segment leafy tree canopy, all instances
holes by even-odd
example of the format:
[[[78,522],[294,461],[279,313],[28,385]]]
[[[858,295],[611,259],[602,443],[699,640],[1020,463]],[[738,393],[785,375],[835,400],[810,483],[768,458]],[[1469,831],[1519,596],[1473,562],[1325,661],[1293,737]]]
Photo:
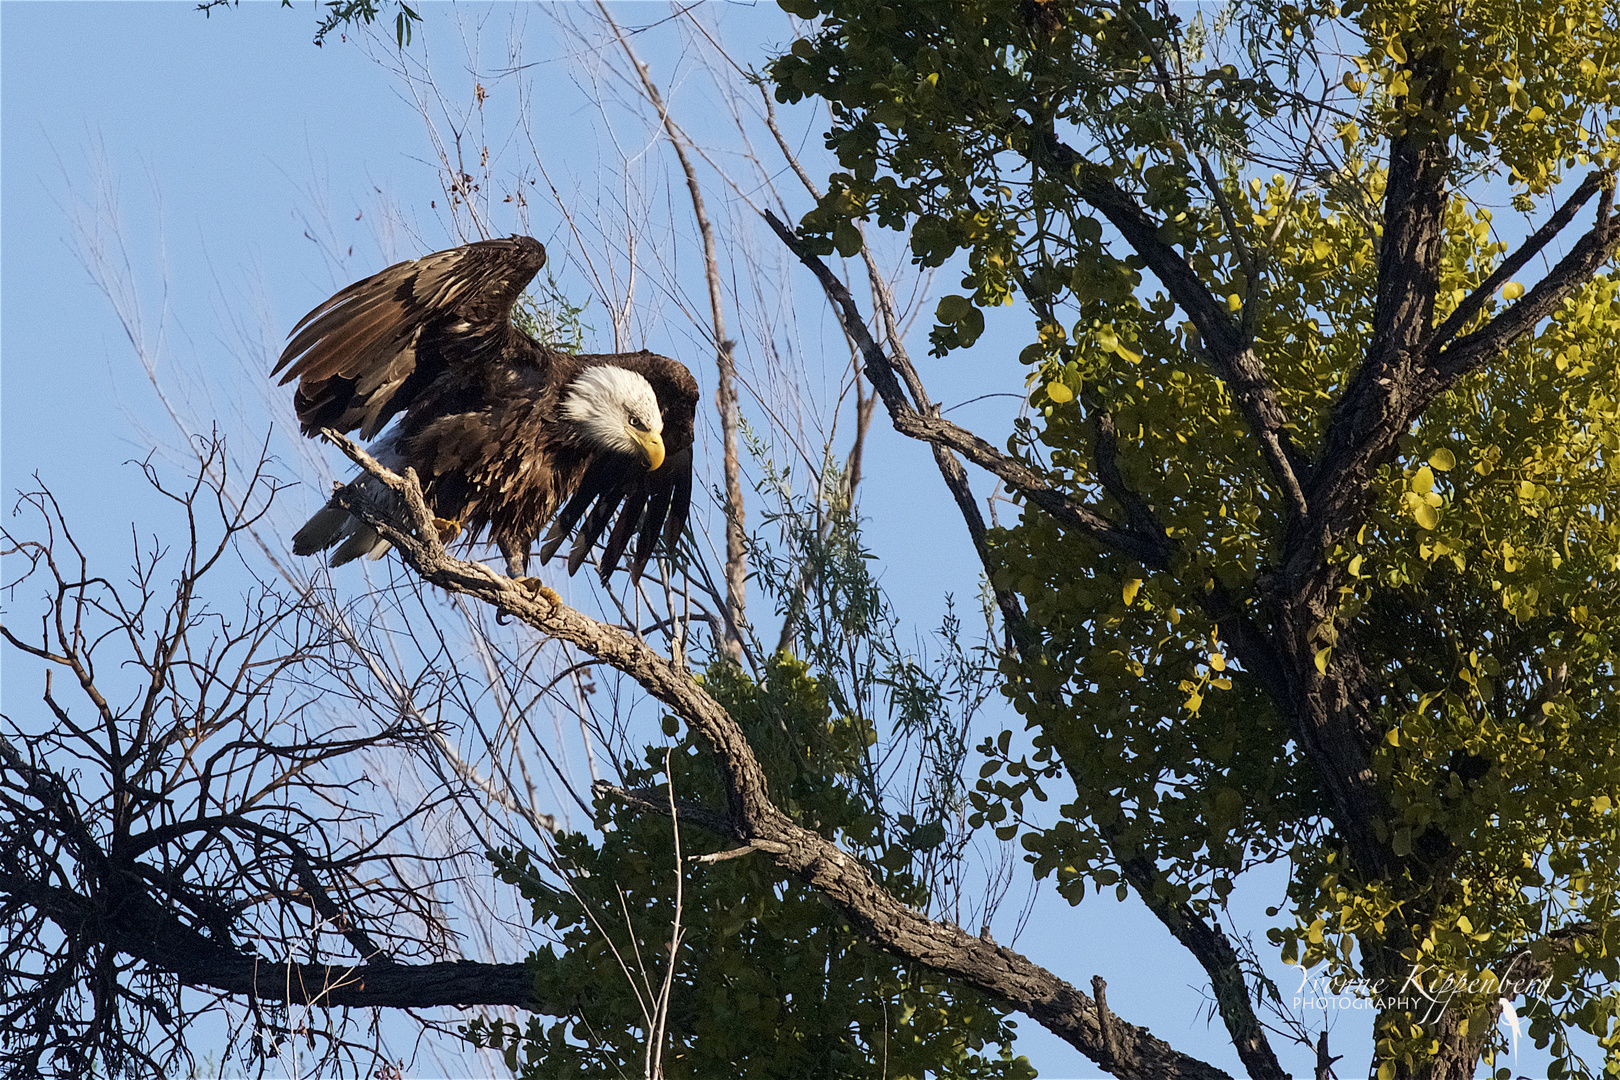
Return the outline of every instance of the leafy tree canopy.
[[[961,454],[1023,500],[1018,522],[986,533],[956,487],[1007,631],[999,684],[1029,727],[1028,754],[1008,736],[987,740],[969,817],[959,823],[961,755],[935,752],[917,812],[896,816],[873,779],[874,686],[919,746],[952,746],[933,719],[974,699],[966,659],[951,660],[959,679],[915,677],[854,568],[750,554],[798,632],[752,681],[722,660],[695,685],[645,649],[482,579],[470,585],[430,541],[384,532],[428,581],[481,596],[615,664],[661,697],[688,726],[680,743],[623,770],[640,787],[600,802],[601,841],[565,836],[554,853],[575,892],[558,891],[521,851],[497,859],[559,942],[533,959],[539,998],[562,1020],[469,1029],[530,1074],[640,1067],[676,899],[670,828],[655,800],[676,794],[690,854],[721,854],[717,837],[775,844],[680,879],[687,937],[668,1016],[668,1073],[1022,1075],[1007,1049],[1009,1008],[1035,1016],[1118,1075],[1216,1076],[1017,955],[925,913],[935,852],[990,827],[1075,905],[1099,889],[1137,895],[1206,970],[1219,1013],[1250,1076],[1285,1076],[1260,1015],[1269,1006],[1302,1043],[1313,1035],[1219,923],[1243,875],[1276,863],[1290,882],[1268,937],[1280,957],[1369,987],[1379,1001],[1371,1068],[1378,1078],[1465,1078],[1501,1047],[1496,1019],[1512,1003],[1554,1054],[1549,1076],[1592,1072],[1568,1040],[1589,1032],[1620,1075],[1620,731],[1615,670],[1620,609],[1620,299],[1607,267],[1620,241],[1613,201],[1620,79],[1616,7],[1601,2],[1236,2],[1218,9],[1041,0],[782,0],[804,32],[767,70],[780,103],[823,103],[839,170],[797,228],[777,232],[824,285],[897,429],[933,445],[948,483]],[[929,342],[939,363],[1015,324],[1030,409],[996,447],[928,406],[897,333],[872,335],[822,256],[863,254],[867,221],[906,234],[916,264],[960,277],[937,302]],[[332,4],[322,31],[381,13],[370,1]],[[395,33],[403,46],[416,14],[400,3]],[[1056,795],[1056,819],[1025,812]],[[1417,985],[1427,1004],[1387,991]]]
[[[992,534],[994,582],[1023,601],[1025,646],[1003,663],[1007,693],[1034,733],[1031,758],[985,746],[1000,768],[978,785],[978,814],[1024,843],[1035,868],[1076,904],[1089,888],[1137,889],[1174,931],[1179,910],[1212,917],[1244,870],[1273,861],[1290,865],[1289,923],[1270,931],[1284,958],[1359,979],[1473,979],[1442,1019],[1387,1007],[1377,1024],[1377,1075],[1469,1075],[1494,1026],[1500,992],[1477,976],[1535,969],[1553,982],[1529,1007],[1535,1038],[1560,1050],[1559,1068],[1582,1069],[1562,1039],[1570,1026],[1598,1035],[1616,1072],[1620,747],[1614,663],[1620,615],[1620,372],[1616,286],[1607,274],[1620,73],[1613,5],[1578,3],[1241,3],[1201,13],[1164,5],[787,0],[809,29],[771,68],[779,102],[821,98],[834,121],[826,139],[843,168],[801,228],[815,251],[854,254],[862,219],[907,232],[918,263],[961,270],[961,293],[940,298],[931,341],[940,358],[979,340],[988,308],[1024,306],[1030,411],[1006,443],[1077,511],[1066,519],[1032,496],[1018,525]],[[1513,208],[1553,219],[1527,244],[1484,205],[1509,189]],[[1597,226],[1544,261],[1529,258],[1596,196]],[[1031,795],[1062,790],[1062,820],[1047,827],[1021,821]],[[1249,1020],[1225,997],[1221,1009],[1241,1046]]]

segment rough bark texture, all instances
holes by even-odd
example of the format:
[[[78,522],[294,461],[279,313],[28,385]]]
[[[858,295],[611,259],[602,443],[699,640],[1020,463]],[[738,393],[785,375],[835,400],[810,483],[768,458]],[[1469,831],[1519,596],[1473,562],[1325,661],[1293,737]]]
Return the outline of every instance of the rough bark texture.
[[[441,588],[478,599],[622,671],[682,718],[713,756],[727,800],[726,829],[738,840],[767,852],[777,865],[826,897],[871,944],[995,996],[1045,1026],[1094,1061],[1106,1062],[1115,1076],[1151,1078],[1218,1078],[1228,1074],[1176,1050],[1141,1027],[1119,1020],[1110,1026],[1114,1047],[1105,1044],[1094,1001],[1078,989],[1013,950],[926,915],[890,895],[856,859],[819,834],[794,823],[771,801],[763,772],[739,726],[689,673],[629,634],[589,618],[479,564],[460,561],[444,551],[413,474],[397,477],[335,431],[326,436],[406,501],[412,526],[401,527],[396,510],[365,501],[359,493],[345,500],[345,508],[374,524],[419,575]]]

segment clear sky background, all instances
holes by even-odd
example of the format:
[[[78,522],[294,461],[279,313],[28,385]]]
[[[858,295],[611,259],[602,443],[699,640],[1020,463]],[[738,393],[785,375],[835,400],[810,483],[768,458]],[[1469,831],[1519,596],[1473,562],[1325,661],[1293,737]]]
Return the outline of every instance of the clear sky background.
[[[394,261],[456,244],[426,127],[405,84],[388,70],[387,43],[311,45],[315,11],[255,2],[205,18],[189,4],[70,4],[9,1],[0,6],[3,146],[0,215],[0,391],[5,509],[37,471],[86,529],[93,555],[127,558],[131,522],[149,522],[151,496],[129,462],[176,438],[138,356],[148,357],[190,417],[219,413],[233,441],[263,440],[274,416],[265,404],[266,368],[295,319],[337,288]],[[496,77],[510,34],[523,41],[541,162],[586,217],[594,184],[610,190],[616,154],[669,156],[667,145],[612,126],[591,106],[590,59],[562,47],[551,19],[522,7],[429,6],[412,55],[428,54],[454,95],[476,78],[489,83],[493,110],[516,101],[518,76]],[[1075,910],[1044,889],[1017,947],[1080,987],[1103,974],[1114,1009],[1181,1048],[1238,1074],[1241,1070],[1219,1023],[1210,1026],[1202,973],[1136,901],[1090,900]],[[878,420],[861,505],[887,587],[922,631],[937,624],[945,592],[972,598],[978,575],[959,522],[924,450],[889,433]],[[701,142],[716,114],[665,4],[616,6],[669,98]],[[712,391],[707,355],[683,310],[704,310],[697,288],[646,286],[626,348],[646,346],[683,357]],[[1022,374],[996,347],[995,328],[977,351],[924,367],[938,398],[952,404],[992,391],[1018,391]],[[702,14],[755,67],[790,38],[775,6],[713,3]],[[571,245],[559,216],[536,199],[526,212],[497,203],[494,232],[528,231],[549,243],[566,289],[583,288],[580,266],[557,259]],[[1018,1045],[1046,1076],[1094,1076],[1082,1057],[1026,1019]],[[801,338],[793,358],[824,385],[846,361],[841,341],[826,331]],[[1334,1019],[1342,1076],[1358,1076],[1369,1047],[1366,1013]],[[952,414],[994,442],[1003,441],[1017,403],[992,398]],[[1283,900],[1276,876],[1236,894],[1241,926],[1253,930],[1260,909]],[[19,677],[8,651],[3,689],[7,715],[37,707],[37,676]],[[535,150],[506,133],[495,147],[517,175],[533,176]],[[814,159],[820,120],[804,112],[783,117]],[[87,265],[103,256],[130,288],[106,294]],[[322,501],[320,483],[290,494],[289,519]],[[1277,1042],[1285,1061],[1305,1074],[1310,1056]],[[717,205],[741,198],[706,172]],[[1280,988],[1290,993],[1298,974],[1271,964]],[[926,356],[926,319],[912,338],[914,356]],[[600,305],[585,317],[599,336],[607,327]],[[691,281],[685,268],[666,280]]]

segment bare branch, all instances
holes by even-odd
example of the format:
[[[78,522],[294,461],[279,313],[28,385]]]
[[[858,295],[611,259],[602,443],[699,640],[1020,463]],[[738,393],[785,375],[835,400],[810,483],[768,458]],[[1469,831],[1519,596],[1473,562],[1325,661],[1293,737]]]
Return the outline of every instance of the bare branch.
[[[400,529],[395,518],[357,500],[343,507],[372,523],[425,581],[484,602],[619,669],[680,715],[712,755],[725,793],[730,832],[744,842],[766,841],[785,848],[772,856],[777,865],[825,896],[876,946],[1003,999],[1097,1061],[1105,1051],[1094,1005],[1086,995],[1015,951],[923,914],[889,894],[856,859],[816,832],[797,825],[771,801],[764,774],[739,726],[688,672],[627,633],[591,619],[481,565],[464,563],[449,556],[430,527],[413,534]],[[1121,1021],[1118,1026],[1119,1050],[1113,1069],[1119,1077],[1216,1078],[1226,1074],[1171,1047],[1143,1029]],[[431,517],[413,480],[379,469],[371,473],[406,500],[411,518],[424,525]]]
[[[814,272],[837,310],[845,329],[860,347],[868,377],[888,411],[896,431],[958,453],[993,474],[1064,524],[1156,569],[1166,565],[1171,552],[1151,537],[1145,537],[1111,522],[1086,505],[1074,501],[1024,463],[1001,452],[982,439],[942,417],[921,414],[906,401],[888,356],[877,346],[847,289],[789,227],[767,210],[766,219],[788,247]]]
[[[645,95],[655,108],[683,171],[703,246],[705,272],[717,360],[716,404],[722,430],[726,531],[726,555],[725,568],[727,632],[725,646],[734,659],[742,658],[741,628],[746,624],[747,543],[738,454],[739,411],[736,384],[735,342],[727,335],[723,309],[721,277],[713,227],[710,222],[696,171],[686,151],[687,138],[674,123],[646,65],[637,56],[623,32],[599,0],[597,6],[638,75]]]

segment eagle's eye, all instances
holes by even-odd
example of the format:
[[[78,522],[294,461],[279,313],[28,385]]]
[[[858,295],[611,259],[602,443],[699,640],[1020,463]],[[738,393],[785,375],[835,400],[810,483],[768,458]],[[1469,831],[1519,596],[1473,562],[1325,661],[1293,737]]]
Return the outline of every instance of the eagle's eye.
[[[628,422],[632,428],[638,431],[645,431],[649,430],[648,425],[638,416],[631,414],[628,418]]]

